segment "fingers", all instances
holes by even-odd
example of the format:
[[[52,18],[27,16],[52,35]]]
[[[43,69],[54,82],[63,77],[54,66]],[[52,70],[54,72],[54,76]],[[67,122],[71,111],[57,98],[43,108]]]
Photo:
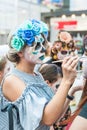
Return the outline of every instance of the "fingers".
[[[70,69],[73,70],[71,69],[75,70],[77,66],[78,60],[79,60],[78,56],[72,56],[74,57],[69,56],[65,58],[62,65],[68,67],[68,69]]]
[[[76,60],[75,58],[71,64],[71,69],[72,67],[75,71],[78,63],[79,58],[76,58]]]
[[[67,62],[71,57],[72,56],[68,56],[66,57],[65,57],[62,64],[66,64]]]

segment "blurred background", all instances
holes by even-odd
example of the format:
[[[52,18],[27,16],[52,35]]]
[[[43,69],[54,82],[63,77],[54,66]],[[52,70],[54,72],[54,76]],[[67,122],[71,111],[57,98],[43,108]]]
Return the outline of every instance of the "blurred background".
[[[6,45],[7,43],[7,38],[10,31],[11,31],[17,26],[25,20],[31,18],[39,19],[42,20],[48,24],[49,29],[49,33],[48,40],[53,43],[53,42],[56,38],[59,30],[66,30],[70,32],[72,35],[78,47],[78,51],[81,55],[82,42],[83,38],[86,33],[87,29],[87,1],[85,0],[13,0],[0,0],[0,45]]]

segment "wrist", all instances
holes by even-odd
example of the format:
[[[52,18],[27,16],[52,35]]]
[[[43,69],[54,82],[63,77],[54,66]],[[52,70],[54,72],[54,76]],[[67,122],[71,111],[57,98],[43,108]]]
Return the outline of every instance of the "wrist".
[[[67,80],[63,78],[62,81],[64,84],[69,86],[70,87],[71,86],[71,82],[70,82]]]

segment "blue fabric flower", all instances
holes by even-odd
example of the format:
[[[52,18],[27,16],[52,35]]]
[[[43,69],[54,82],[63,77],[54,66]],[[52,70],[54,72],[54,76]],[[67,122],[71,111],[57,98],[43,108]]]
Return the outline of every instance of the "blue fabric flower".
[[[26,43],[29,45],[31,45],[31,42],[32,44],[35,40],[34,35],[34,31],[32,30],[24,30],[22,34],[22,38],[25,42]]]
[[[30,45],[28,46],[32,46],[32,44],[35,40],[35,36],[36,36],[42,33],[46,36],[47,36],[48,32],[48,28],[46,24],[44,22],[37,20],[33,20],[35,19],[31,20],[28,20],[26,21],[22,24],[21,24],[15,33],[12,39],[11,46],[17,50],[20,51],[21,49],[24,45],[25,44]],[[20,48],[18,43],[20,43],[19,42],[19,38],[20,39],[25,43],[21,44],[21,46]],[[16,44],[17,42],[16,46],[15,48],[15,42]],[[17,48],[17,43],[18,45],[18,46]],[[14,39],[15,36],[15,41]],[[17,41],[18,39],[18,42]]]
[[[34,36],[39,35],[41,30],[41,28],[36,22],[33,26]]]
[[[24,41],[20,38],[16,36],[14,36],[11,42],[11,46],[16,50],[19,51],[23,48],[24,44]]]

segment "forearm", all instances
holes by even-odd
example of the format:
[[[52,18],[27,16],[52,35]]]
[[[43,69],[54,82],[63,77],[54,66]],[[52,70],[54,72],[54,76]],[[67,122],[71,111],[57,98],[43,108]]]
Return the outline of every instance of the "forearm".
[[[42,122],[48,125],[50,125],[54,123],[58,118],[60,118],[61,113],[63,109],[64,103],[66,99],[66,97],[68,93],[70,87],[70,83],[68,81],[62,80],[61,84],[59,88],[53,98],[47,105],[44,110],[44,112]]]
[[[67,110],[70,103],[70,100],[71,102],[74,98],[74,93],[75,93],[74,89],[70,88],[68,94],[64,105],[62,114],[61,115],[60,119],[64,116]],[[68,96],[69,96],[69,97],[68,98]]]
[[[44,109],[42,120],[43,123],[47,125],[51,125],[52,124],[59,118],[60,118],[60,114],[62,113],[63,108],[66,98],[67,95],[71,84],[73,83],[76,76],[76,68],[78,60],[78,57],[76,56],[74,57],[67,57],[63,60],[62,67],[63,75],[63,79],[60,86],[57,91],[55,95],[52,99],[46,106]]]

